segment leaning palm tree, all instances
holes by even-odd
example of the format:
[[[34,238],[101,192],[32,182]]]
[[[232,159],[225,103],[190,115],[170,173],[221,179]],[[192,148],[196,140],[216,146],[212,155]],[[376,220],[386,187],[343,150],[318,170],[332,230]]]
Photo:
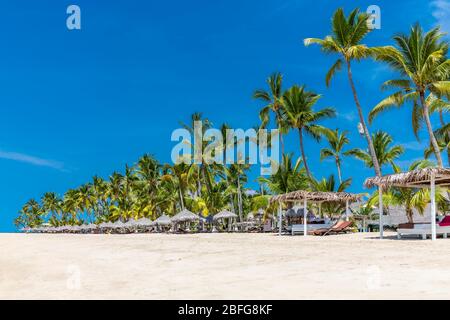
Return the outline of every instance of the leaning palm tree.
[[[381,167],[385,165],[389,164],[394,168],[394,161],[400,157],[404,153],[404,149],[401,145],[396,145],[392,146],[393,139],[387,132],[377,131],[373,136],[374,146],[377,158]],[[367,167],[373,168],[374,164],[373,164],[371,156],[367,150],[359,149],[360,148],[355,148],[343,153],[346,155],[350,155],[364,162]]]
[[[450,61],[447,57],[449,44],[442,40],[443,33],[437,27],[425,33],[418,23],[411,30],[409,35],[401,34],[394,37],[397,46],[387,46],[373,49],[373,53],[376,60],[386,62],[401,75],[400,79],[389,80],[383,84],[383,88],[395,88],[399,90],[382,101],[372,110],[371,115],[372,117],[381,112],[394,106],[400,106],[407,102],[413,102],[413,113],[419,113],[424,119],[431,144],[439,166],[443,166],[442,158],[440,152],[438,143],[434,134],[430,118],[430,105],[426,100],[427,94],[432,93],[438,96],[450,95]]]
[[[343,149],[349,142],[347,135],[348,131],[339,132],[338,128],[334,130],[326,129],[323,133],[328,142],[329,146],[328,148],[324,148],[321,150],[320,159],[322,160],[328,158],[333,158],[336,164],[339,182],[342,182],[341,164],[342,160],[343,153]]]
[[[341,55],[328,72],[326,76],[326,83],[329,87],[332,77],[340,70],[345,62],[348,78],[350,84],[357,109],[361,126],[368,145],[370,157],[372,158],[373,167],[377,176],[381,175],[380,165],[379,165],[372,139],[365,120],[353,79],[351,65],[353,60],[358,61],[371,55],[371,49],[360,43],[369,32],[368,24],[369,16],[364,13],[360,13],[358,9],[353,10],[346,18],[344,12],[340,7],[334,14],[332,20],[332,35],[328,35],[324,39],[308,38],[303,41],[306,46],[312,44],[319,44],[323,52],[327,53],[335,53]]]
[[[299,86],[295,85],[284,93],[282,101],[282,108],[283,116],[291,129],[298,129],[301,157],[302,155],[303,162],[307,175],[311,178],[312,176],[308,166],[304,149],[304,134],[307,134],[317,140],[320,140],[321,133],[326,129],[316,123],[321,120],[335,116],[335,110],[332,108],[326,108],[316,111],[312,109],[321,96],[313,92],[307,91],[304,86]]]
[[[269,121],[270,117],[269,113],[272,111],[275,115],[276,124],[278,129],[280,133],[281,150],[284,155],[284,149],[283,134],[286,130],[281,113],[281,99],[283,94],[282,85],[283,78],[282,74],[277,72],[270,75],[266,82],[269,88],[269,90],[260,89],[255,91],[252,98],[263,101],[266,105],[262,108],[260,112],[261,128],[265,128],[265,127]]]

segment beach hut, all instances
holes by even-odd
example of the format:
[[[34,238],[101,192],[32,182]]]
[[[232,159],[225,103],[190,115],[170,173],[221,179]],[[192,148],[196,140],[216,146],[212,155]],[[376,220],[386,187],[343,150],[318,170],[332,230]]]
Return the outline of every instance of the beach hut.
[[[435,192],[436,186],[446,187],[450,187],[450,168],[429,167],[429,168],[418,169],[407,172],[369,178],[364,182],[364,186],[368,188],[377,187],[379,192],[379,216],[380,238],[383,238],[383,204],[382,197],[383,191],[390,187],[411,188],[430,188],[430,192],[431,204],[430,208],[431,214],[431,237],[433,241],[436,240],[436,209]]]
[[[271,197],[270,202],[279,204],[278,212],[279,224],[279,235],[283,234],[282,233],[282,203],[295,203],[303,201],[303,208],[307,209],[308,202],[319,203],[319,214],[320,216],[321,204],[325,202],[344,202],[346,206],[345,215],[347,221],[350,214],[350,208],[349,210],[350,203],[360,201],[363,196],[362,194],[356,194],[344,192],[319,192],[313,191],[299,190],[292,192],[288,193]],[[303,210],[304,217],[303,218],[303,233],[306,237],[308,233],[307,218],[307,210]]]

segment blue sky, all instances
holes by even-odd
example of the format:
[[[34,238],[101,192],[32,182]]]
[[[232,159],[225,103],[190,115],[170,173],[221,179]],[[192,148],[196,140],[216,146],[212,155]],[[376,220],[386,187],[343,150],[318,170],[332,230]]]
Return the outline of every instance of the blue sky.
[[[14,231],[12,221],[20,207],[30,198],[39,198],[45,191],[54,191],[60,194],[90,180],[95,175],[106,177],[115,170],[122,170],[126,163],[131,164],[144,153],[151,153],[164,162],[170,162],[170,152],[175,143],[170,142],[171,132],[196,111],[200,111],[218,127],[224,121],[237,128],[247,128],[257,124],[260,104],[251,99],[252,91],[265,85],[264,81],[271,72],[279,71],[284,74],[286,86],[302,84],[324,96],[318,107],[334,106],[340,115],[325,125],[350,131],[351,147],[364,147],[364,140],[357,134],[355,106],[344,73],[336,77],[331,88],[325,88],[324,75],[336,58],[322,55],[316,47],[305,48],[301,41],[306,37],[324,37],[329,31],[329,21],[334,10],[342,5],[347,11],[355,7],[355,1],[324,0],[320,1],[229,0],[155,1],[25,1],[0,2],[0,37],[2,44],[0,56],[0,166],[2,181],[0,188],[0,231]],[[439,23],[450,32],[450,2],[446,0],[375,1],[357,1],[360,9],[372,4],[380,5],[382,12],[382,29],[371,33],[366,42],[370,45],[388,45],[394,32],[407,32],[410,25],[418,21],[427,29]],[[382,116],[373,123],[371,130],[384,129],[408,150],[399,162],[404,165],[421,156],[424,142],[417,142],[412,133],[408,107]],[[380,83],[394,75],[385,66],[367,61],[354,66],[355,81],[365,110],[370,110],[385,94],[379,90]],[[319,162],[319,145],[307,138],[306,149],[311,169],[316,176],[327,176],[336,171],[333,162]],[[347,159],[343,167],[343,177],[354,177],[352,191],[361,191],[364,178],[373,174],[356,160]],[[79,4],[82,14],[82,31],[69,31],[66,27],[66,7],[71,4]],[[298,153],[298,136],[293,132],[287,139],[287,149]]]

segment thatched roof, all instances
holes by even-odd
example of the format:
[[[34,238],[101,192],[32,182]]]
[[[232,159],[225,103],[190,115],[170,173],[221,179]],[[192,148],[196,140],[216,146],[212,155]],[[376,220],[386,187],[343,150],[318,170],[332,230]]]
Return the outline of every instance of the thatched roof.
[[[158,225],[170,225],[172,223],[171,219],[167,215],[163,214],[154,221],[153,224]]]
[[[290,202],[301,201],[305,199],[305,197],[308,201],[319,202],[343,202],[348,201],[353,202],[357,201],[361,199],[363,195],[361,194],[355,194],[344,192],[317,192],[302,190],[296,191],[280,195],[272,196],[270,200],[271,203],[276,202]]]
[[[215,221],[220,219],[237,218],[237,215],[235,213],[225,210],[224,210],[214,215],[213,220]]]
[[[177,222],[195,221],[200,219],[200,217],[192,212],[186,209],[183,210],[171,218],[172,221]]]
[[[450,168],[428,167],[430,168],[418,169],[403,173],[387,175],[380,177],[367,178],[363,185],[368,188],[377,187],[379,186],[384,187],[390,187],[394,186],[401,187],[429,187],[430,183],[431,177],[434,173],[435,179],[435,184],[442,186],[450,186]]]

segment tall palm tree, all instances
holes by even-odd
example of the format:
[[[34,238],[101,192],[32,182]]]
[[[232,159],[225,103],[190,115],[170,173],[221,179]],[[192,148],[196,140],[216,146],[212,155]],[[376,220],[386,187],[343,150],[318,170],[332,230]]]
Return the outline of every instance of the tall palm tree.
[[[304,40],[304,45],[316,44],[320,45],[323,52],[327,53],[335,53],[341,56],[338,58],[326,75],[326,83],[328,87],[332,78],[341,68],[345,62],[348,78],[350,84],[357,109],[361,126],[362,126],[369,150],[369,153],[372,159],[373,167],[377,176],[381,175],[380,166],[377,159],[372,139],[366,123],[353,79],[351,64],[353,60],[358,61],[369,56],[372,50],[361,42],[370,30],[367,23],[369,18],[367,14],[359,12],[359,8],[354,10],[346,18],[344,12],[340,7],[334,14],[332,20],[332,35],[328,35],[324,39],[308,38]]]
[[[263,101],[266,105],[260,110],[261,128],[265,128],[270,119],[269,113],[272,112],[275,114],[275,118],[278,129],[280,133],[280,140],[282,155],[284,154],[284,146],[283,135],[286,129],[284,125],[283,120],[281,113],[281,100],[283,93],[282,87],[283,77],[281,73],[277,72],[269,76],[267,80],[268,90],[260,89],[255,91],[252,98]]]
[[[403,153],[404,149],[401,145],[397,145],[391,146],[393,139],[387,132],[377,131],[372,137],[374,142],[374,146],[377,158],[381,167],[389,163],[394,168],[394,161],[400,157]],[[351,155],[364,162],[367,167],[373,168],[372,158],[368,151],[359,148],[355,148],[343,153],[346,155]]]
[[[439,96],[450,94],[450,61],[447,57],[449,44],[442,40],[443,33],[437,27],[425,33],[419,24],[415,24],[412,28],[409,35],[401,34],[393,37],[397,47],[391,46],[387,46],[379,48],[374,48],[373,53],[376,60],[387,62],[393,69],[399,72],[402,78],[387,81],[383,84],[383,88],[395,88],[399,90],[382,101],[372,110],[372,116],[394,106],[400,106],[407,102],[413,102],[413,113],[420,113],[425,122],[430,141],[439,166],[443,166],[442,158],[440,152],[437,140],[434,134],[430,118],[430,106],[426,99],[428,93],[433,93]]]
[[[349,138],[347,137],[348,131],[339,132],[338,128],[334,130],[327,129],[322,133],[326,138],[328,142],[329,146],[328,148],[324,148],[321,150],[320,159],[322,160],[328,158],[333,158],[336,164],[339,181],[342,184],[342,180],[341,165],[342,157],[345,155],[343,150],[345,146],[349,143]]]
[[[326,108],[316,111],[313,108],[321,96],[312,92],[305,90],[304,86],[299,86],[295,85],[285,92],[282,99],[282,108],[283,116],[291,128],[298,129],[301,157],[302,155],[303,162],[307,175],[311,178],[311,173],[308,166],[304,149],[304,134],[307,134],[317,140],[320,140],[321,134],[324,130],[324,128],[316,123],[321,120],[335,116],[335,110],[332,108]]]

